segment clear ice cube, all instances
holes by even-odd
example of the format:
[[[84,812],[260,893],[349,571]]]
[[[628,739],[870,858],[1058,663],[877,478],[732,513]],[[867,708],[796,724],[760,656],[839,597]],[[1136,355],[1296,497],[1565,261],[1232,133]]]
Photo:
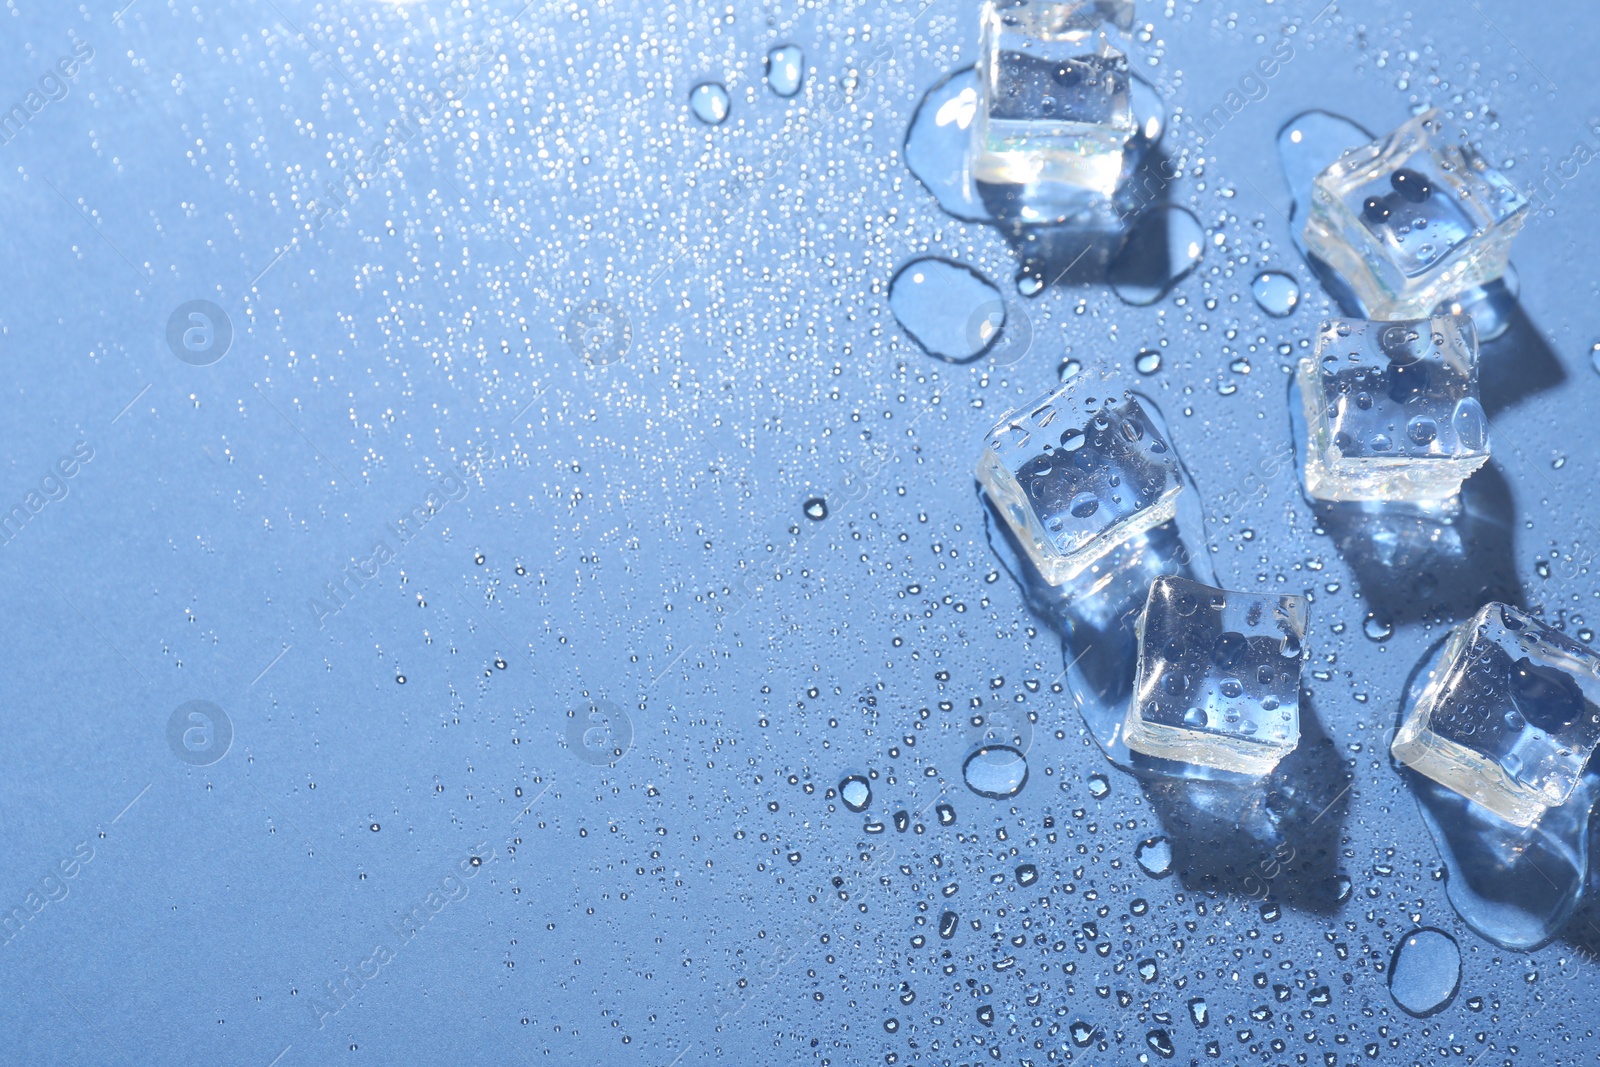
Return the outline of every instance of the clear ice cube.
[[[1126,541],[1175,517],[1175,498],[1182,486],[1175,452],[1131,392],[1084,375],[1004,417],[986,437],[976,473],[979,481],[1047,582],[1060,585]]]
[[[1121,178],[1128,143],[1138,131],[1131,105],[1127,56],[1110,42],[1105,19],[1131,24],[1131,2],[1039,2],[1035,0],[987,0],[982,9],[978,68],[981,98],[972,131],[972,173],[978,181],[996,184],[1025,185],[1041,184],[1108,201]]]
[[[1298,745],[1300,680],[1307,616],[1304,597],[1225,591],[1180,577],[1164,576],[1153,580],[1144,612],[1138,624],[1138,669],[1124,727],[1124,740],[1130,750],[1155,757],[1260,776],[1268,773]]]
[[[1529,202],[1510,180],[1489,165],[1440,111],[1432,108],[1374,143],[1349,151],[1315,178],[1303,236],[1309,249],[1344,277],[1373,319],[1424,317],[1459,293],[1499,278],[1506,269],[1511,241],[1526,220]]]
[[[1600,655],[1517,609],[1492,601],[1453,631],[1390,748],[1397,760],[1518,826],[1531,826],[1551,807],[1560,806],[1573,794],[1586,763],[1600,742]]]
[[[1384,322],[1332,319],[1320,324],[1314,353],[1300,359],[1296,376],[1306,419],[1303,470],[1307,492],[1317,499],[1331,501],[1383,500],[1423,503],[1449,500],[1459,494],[1462,482],[1489,459],[1488,422],[1478,397],[1476,335],[1472,319],[1465,315],[1443,315],[1427,319]]]

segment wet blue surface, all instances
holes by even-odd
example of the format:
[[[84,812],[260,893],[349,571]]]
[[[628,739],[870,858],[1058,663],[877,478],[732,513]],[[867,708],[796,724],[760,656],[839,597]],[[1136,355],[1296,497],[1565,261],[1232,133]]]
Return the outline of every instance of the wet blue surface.
[[[949,218],[905,166],[905,129],[924,92],[974,59],[973,7],[948,0],[815,10],[350,2],[65,5],[19,0],[0,10],[0,235],[9,256],[1,307],[0,515],[24,509],[0,544],[7,700],[0,716],[0,1059],[21,1063],[451,1063],[480,1058],[579,1064],[1089,1062],[1208,1062],[1380,1062],[1593,1063],[1600,921],[1590,898],[1549,946],[1523,953],[1484,942],[1451,909],[1438,852],[1386,747],[1405,678],[1489,585],[1578,637],[1595,623],[1597,512],[1594,234],[1600,179],[1572,150],[1593,143],[1592,14],[1585,5],[1308,3],[1140,5],[1135,67],[1166,100],[1164,201],[1191,211],[1207,231],[1199,267],[1147,308],[1074,274],[1012,308],[1019,253],[996,228]],[[1064,649],[991,548],[970,475],[981,438],[1007,407],[1042,392],[1065,359],[1126,371],[1143,349],[1162,354],[1146,378],[1205,504],[1209,564],[1225,587],[1312,595],[1307,684],[1320,732],[1302,756],[1349,786],[1323,816],[1300,793],[1262,801],[1316,827],[1307,838],[1210,847],[1251,813],[1145,786],[1106,761],[1060,684]],[[1323,107],[1383,131],[1439,103],[1536,202],[1513,252],[1522,294],[1508,331],[1483,350],[1494,458],[1467,486],[1483,520],[1434,548],[1320,522],[1294,485],[1284,373],[1334,305],[1293,247],[1275,137],[1292,115]],[[919,255],[963,262],[1007,293],[1008,333],[1030,341],[958,366],[930,359],[893,324],[887,281]],[[1461,990],[1437,1016],[1415,1020],[1390,998],[1386,970],[1400,938],[1424,925],[1461,945]],[[1008,800],[974,795],[960,770],[1001,719],[1026,725],[1027,783]],[[1289,317],[1268,318],[1250,295],[1261,269],[1292,273],[1304,295]],[[804,83],[786,100],[766,88],[764,56],[780,43],[804,49]],[[729,89],[727,121],[709,128],[690,113],[690,89],[711,80]],[[831,791],[856,772],[872,780],[869,809],[853,814]],[[1171,866],[1152,878],[1135,850],[1159,837]]]

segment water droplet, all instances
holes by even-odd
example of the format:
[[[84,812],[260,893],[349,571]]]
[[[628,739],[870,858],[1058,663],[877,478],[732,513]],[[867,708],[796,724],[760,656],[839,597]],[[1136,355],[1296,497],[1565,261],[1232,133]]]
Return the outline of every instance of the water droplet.
[[[1022,864],[1015,869],[1015,876],[1018,884],[1025,887],[1033,885],[1038,879],[1038,871],[1035,864]]]
[[[1297,281],[1292,275],[1277,271],[1263,271],[1252,281],[1252,294],[1256,302],[1268,315],[1281,318],[1290,315],[1298,306],[1301,296]]]
[[[904,148],[906,165],[946,213],[964,221],[989,222],[993,220],[978,191],[968,160],[972,124],[978,111],[980,82],[975,69],[968,67],[956,72],[930,89],[919,104],[908,129]]]
[[[1134,361],[1136,370],[1142,375],[1150,375],[1158,371],[1162,363],[1162,357],[1158,351],[1146,349],[1137,354]]]
[[[1196,997],[1191,999],[1186,1003],[1193,1024],[1198,1028],[1204,1028],[1208,1022],[1208,1010],[1206,1002],[1203,998]]]
[[[956,813],[954,807],[947,803],[939,803],[935,809],[939,824],[942,826],[948,826],[953,824],[956,819]]]
[[[690,109],[701,122],[714,126],[722,124],[728,116],[731,108],[730,96],[724,86],[715,82],[706,82],[694,86],[690,94]]]
[[[1004,745],[991,745],[979,748],[966,758],[962,769],[965,782],[974,793],[989,799],[1006,799],[1020,792],[1027,780],[1028,768],[1024,754],[1013,747]]]
[[[1071,357],[1061,362],[1058,367],[1058,377],[1061,382],[1067,382],[1082,371],[1082,362]]]
[[[1069,1028],[1069,1034],[1074,1044],[1079,1047],[1086,1047],[1094,1040],[1095,1028],[1089,1024],[1080,1020],[1072,1023]]]
[[[768,52],[765,61],[767,83],[771,91],[782,98],[793,97],[799,90],[803,81],[803,51],[799,46],[790,44],[776,47]]]
[[[958,915],[953,911],[944,911],[940,917],[938,929],[940,938],[947,940],[953,938],[958,929],[959,921]]]
[[[892,1034],[897,1032],[899,1028],[899,1024],[897,1019],[891,1017],[886,1019],[883,1024],[885,1031]]]
[[[1138,136],[1150,147],[1159,142],[1164,132],[1167,116],[1164,100],[1156,88],[1139,76],[1134,75],[1129,78],[1129,103],[1137,124]]]
[[[1393,625],[1369,614],[1363,624],[1363,631],[1370,640],[1377,642],[1386,641],[1393,633]]]
[[[1449,935],[1435,928],[1419,928],[1406,936],[1395,949],[1390,966],[1389,985],[1391,994],[1397,1004],[1409,1014],[1419,1017],[1431,1016],[1448,1007],[1460,987],[1460,952],[1456,941]]]
[[[977,1010],[977,1018],[980,1023],[985,1026],[992,1026],[994,1021],[994,1012],[992,1006],[988,1005],[982,1005]]]
[[[842,801],[850,811],[859,813],[868,807],[872,798],[871,788],[867,778],[861,775],[851,775],[842,780],[839,786],[839,793]]]
[[[1093,773],[1088,778],[1087,782],[1090,795],[1095,799],[1102,799],[1110,794],[1111,788],[1109,780],[1105,775],[1098,773]]]
[[[955,362],[969,361],[984,353],[998,340],[1006,322],[1005,308],[998,289],[970,267],[941,259],[927,258],[912,261],[900,269],[890,283],[889,302],[893,315],[910,338],[932,356]]]
[[[1169,1032],[1163,1029],[1153,1029],[1146,1035],[1147,1045],[1164,1058],[1172,1058],[1175,1054],[1175,1046]]]
[[[825,499],[818,497],[814,497],[806,500],[803,504],[803,511],[807,518],[816,521],[821,521],[827,518],[829,512]]]
[[[1591,347],[1590,356],[1591,366],[1600,374],[1600,343],[1596,343]]]
[[[375,833],[380,831],[381,828],[379,823],[375,822],[372,822],[369,827],[370,831]]]
[[[1486,449],[1488,442],[1488,422],[1478,399],[1469,397],[1461,400],[1456,404],[1450,420],[1462,447],[1474,450]]]
[[[1348,150],[1371,143],[1374,136],[1361,126],[1343,117],[1329,112],[1317,110],[1301,113],[1284,126],[1278,136],[1277,145],[1287,184],[1295,203],[1294,219],[1303,221],[1314,178]]]
[[[1143,306],[1155,303],[1200,262],[1204,252],[1205,232],[1197,218],[1185,208],[1162,204],[1134,218],[1109,267],[1109,280],[1118,297],[1130,305]]]
[[[1173,856],[1170,841],[1163,835],[1141,841],[1136,847],[1135,854],[1136,860],[1143,871],[1154,878],[1164,878],[1172,873]]]

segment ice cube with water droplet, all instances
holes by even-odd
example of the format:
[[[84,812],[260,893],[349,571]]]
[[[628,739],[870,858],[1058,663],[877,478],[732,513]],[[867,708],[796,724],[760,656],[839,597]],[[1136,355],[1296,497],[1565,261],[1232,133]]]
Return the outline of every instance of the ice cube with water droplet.
[[[1506,270],[1511,242],[1528,216],[1528,200],[1507,177],[1489,165],[1440,111],[1432,108],[1376,141],[1348,152],[1316,176],[1302,236],[1308,248],[1342,276],[1374,319],[1423,317],[1459,293],[1498,279]]]
[[[1144,612],[1137,625],[1138,657],[1134,687],[1124,726],[1124,740],[1130,750],[1150,756],[1258,776],[1267,774],[1299,744],[1299,695],[1307,619],[1304,597],[1227,591],[1177,576],[1162,576],[1153,581]]]
[[[1125,152],[1139,129],[1131,104],[1128,59],[1107,34],[1105,15],[1110,12],[1114,22],[1131,21],[1131,4],[1024,0],[990,0],[982,6],[978,65],[980,100],[972,130],[972,172],[980,182],[1005,185],[1049,185],[1091,200],[1109,200],[1122,174]]]
[[[1465,315],[1442,315],[1427,319],[1378,322],[1332,318],[1320,324],[1314,353],[1301,357],[1296,374],[1307,434],[1302,448],[1302,473],[1308,494],[1329,501],[1385,500],[1427,504],[1457,498],[1462,482],[1489,459],[1488,423],[1478,397],[1478,347],[1472,318]]]
[[[1586,763],[1600,742],[1600,654],[1515,608],[1492,601],[1452,631],[1415,702],[1408,708],[1390,749],[1397,760],[1520,827],[1533,826],[1550,807],[1561,805],[1573,794]]]
[[[986,438],[976,474],[991,502],[1048,583],[1061,585],[1118,546],[1174,517],[1182,482],[1174,449],[1128,389],[1080,374],[1056,390],[1006,415]]]

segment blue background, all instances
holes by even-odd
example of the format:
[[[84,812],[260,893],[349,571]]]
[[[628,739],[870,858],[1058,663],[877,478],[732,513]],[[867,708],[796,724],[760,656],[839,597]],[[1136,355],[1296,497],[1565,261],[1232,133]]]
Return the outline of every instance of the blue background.
[[[963,0],[806,6],[346,2],[8,4],[0,10],[0,110],[21,104],[77,42],[94,54],[1,148],[0,512],[22,502],[79,440],[95,454],[1,551],[0,909],[56,895],[0,948],[0,1059],[14,1063],[710,1063],[1050,1062],[1139,1062],[1149,1029],[1170,1029],[1180,1062],[1203,1061],[1211,1039],[1227,1062],[1384,1061],[1594,1063],[1597,967],[1576,936],[1521,954],[1479,940],[1452,912],[1415,804],[1382,752],[1404,677],[1450,619],[1407,618],[1384,643],[1363,636],[1368,600],[1287,476],[1248,478],[1288,437],[1284,354],[1333,309],[1293,250],[1273,137],[1290,116],[1320,106],[1387,130],[1427,102],[1444,107],[1524,189],[1595,134],[1592,15],[1584,4],[1144,2],[1137,64],[1168,100],[1167,150],[1185,169],[1172,194],[1207,227],[1206,259],[1169,297],[1139,309],[1092,285],[1015,298],[1013,253],[993,230],[947,218],[903,165],[902,136],[921,93],[974,56],[976,6]],[[1226,587],[1311,592],[1315,708],[1353,780],[1336,856],[1354,891],[1342,908],[1263,920],[1256,900],[1144,875],[1133,850],[1164,827],[1133,781],[1108,767],[1051,683],[1062,653],[999,568],[969,476],[981,437],[1002,412],[1049,387],[1063,358],[1116,369],[1153,346],[1164,363],[1148,380],[1211,512],[1212,561]],[[1506,357],[1492,459],[1516,515],[1505,563],[1530,606],[1576,633],[1593,614],[1597,298],[1593,254],[1600,174],[1581,168],[1515,243],[1527,329]],[[885,286],[898,266],[923,253],[960,259],[996,282],[1034,329],[1022,358],[951,366],[922,355],[889,316]],[[1394,1006],[1382,972],[1399,937],[1419,923],[1448,930],[1462,946],[1462,992],[1440,1016],[1417,1021]],[[1011,802],[979,799],[959,779],[974,710],[1019,704],[1035,715],[1029,785]],[[191,299],[215,302],[232,322],[232,347],[209,367],[180,361],[166,343],[168,316]],[[1296,57],[1204,146],[1190,120],[1224,98],[1292,23]],[[168,718],[191,699],[221,707],[234,733],[222,759],[197,767],[168,745]],[[623,310],[631,339],[623,359],[585,362],[562,335],[569,314],[596,299]],[[600,699],[625,712],[632,742],[611,764],[569,744],[568,717]],[[327,995],[418,905],[429,918],[336,1013]],[[1252,304],[1248,283],[1264,266],[1294,272],[1308,293],[1293,317],[1269,320]],[[783,41],[805,47],[807,85],[784,101],[762,84],[761,55]],[[309,603],[386,537],[396,555],[320,621]],[[473,472],[409,543],[385,533],[466,460]],[[725,81],[732,116],[710,129],[687,112],[691,85]],[[853,770],[876,775],[866,817],[826,795]],[[1053,904],[1031,906],[1010,872],[1036,863]],[[1106,1054],[1070,1046],[1068,1022],[1102,1026]],[[946,906],[963,916],[950,942],[932,934]],[[1205,997],[1211,1025],[1195,1029],[1183,1005]],[[1087,921],[1113,949],[1074,949]],[[913,829],[863,832],[903,808]],[[1333,1007],[1313,1011],[1306,989],[1331,984]],[[1131,961],[1158,958],[1160,979],[1142,983]],[[831,501],[825,521],[802,515],[811,496]]]

